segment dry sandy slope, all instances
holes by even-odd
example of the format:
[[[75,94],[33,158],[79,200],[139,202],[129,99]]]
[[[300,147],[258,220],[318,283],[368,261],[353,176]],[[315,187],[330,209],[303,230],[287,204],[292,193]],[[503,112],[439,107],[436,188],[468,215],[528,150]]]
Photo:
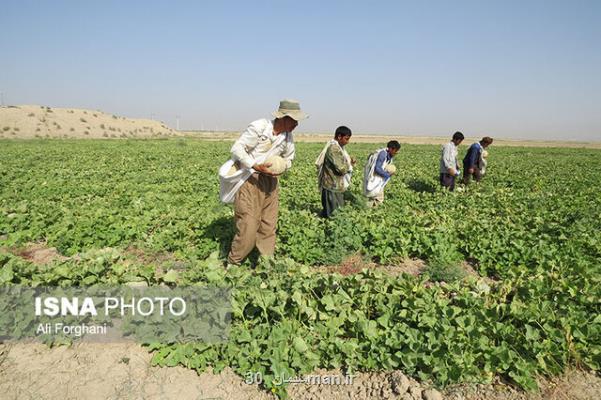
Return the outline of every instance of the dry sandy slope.
[[[41,138],[144,138],[176,136],[184,136],[208,140],[234,140],[239,137],[240,132],[222,131],[176,131],[166,126],[162,122],[144,119],[132,119],[105,113],[100,111],[68,108],[53,108],[35,105],[21,105],[0,107],[0,138],[16,139]],[[406,144],[442,144],[448,141],[448,137],[354,134],[352,141],[362,143],[384,143],[394,139]],[[502,146],[541,147],[568,147],[601,149],[601,141],[592,142],[495,139],[495,145]],[[308,133],[295,133],[295,139],[300,142],[325,142],[331,139],[331,135]],[[470,143],[481,139],[468,137],[465,142]]]
[[[138,138],[165,137],[179,135],[178,132],[157,121],[142,119],[131,119],[93,110],[57,108],[33,105],[22,105],[20,106],[0,107],[0,138],[123,138],[127,137]]]
[[[416,136],[388,135],[371,135],[353,134],[352,142],[359,143],[385,143],[391,140],[397,140],[403,144],[443,144],[449,141],[450,137]],[[526,140],[504,139],[495,139],[494,145],[501,146],[534,147],[555,147],[588,148],[601,149],[601,141],[595,142],[561,141],[548,141]],[[234,140],[238,138],[240,134],[239,132],[220,131],[181,131],[184,136],[206,140]],[[305,133],[294,133],[295,140],[299,142],[317,142],[324,143],[332,139],[332,135]],[[463,143],[470,144],[481,139],[474,137],[467,137]]]

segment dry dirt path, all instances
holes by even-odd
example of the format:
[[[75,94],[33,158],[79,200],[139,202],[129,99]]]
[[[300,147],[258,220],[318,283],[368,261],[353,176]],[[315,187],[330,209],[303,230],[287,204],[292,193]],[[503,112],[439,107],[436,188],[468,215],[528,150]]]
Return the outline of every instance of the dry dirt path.
[[[150,366],[151,354],[137,344],[127,343],[102,344],[96,343],[86,343],[50,348],[44,344],[30,343],[0,343],[0,399],[141,399],[250,400],[275,399],[271,394],[260,389],[255,385],[247,385],[242,378],[228,368],[216,376],[210,372],[199,374],[192,370],[182,367],[163,368]],[[529,395],[504,384],[458,386],[441,393],[425,390],[424,386],[397,371],[392,373],[358,374],[350,385],[290,384],[289,391],[291,399],[309,400],[326,399],[330,400],[353,399],[397,399],[408,400],[431,399],[474,400],[596,400],[601,398],[601,377],[581,371],[574,371],[554,380],[541,382],[542,392]],[[317,371],[322,375],[343,375],[338,371]]]

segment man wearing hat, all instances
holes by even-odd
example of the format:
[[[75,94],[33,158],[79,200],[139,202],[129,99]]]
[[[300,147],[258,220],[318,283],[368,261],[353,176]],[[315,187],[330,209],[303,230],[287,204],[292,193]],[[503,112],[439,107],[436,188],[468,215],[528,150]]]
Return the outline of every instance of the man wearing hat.
[[[271,156],[280,156],[286,161],[286,170],[290,168],[295,155],[295,149],[292,133],[299,121],[308,116],[301,111],[299,102],[292,100],[282,100],[277,111],[273,113],[274,120],[260,119],[251,123],[245,130],[231,148],[232,160],[236,161],[240,166],[252,172],[240,187],[235,195],[234,202],[236,232],[228,257],[228,263],[239,265],[256,246],[261,256],[270,256],[274,255],[279,202],[278,176],[273,174],[269,170],[270,164],[264,161]]]

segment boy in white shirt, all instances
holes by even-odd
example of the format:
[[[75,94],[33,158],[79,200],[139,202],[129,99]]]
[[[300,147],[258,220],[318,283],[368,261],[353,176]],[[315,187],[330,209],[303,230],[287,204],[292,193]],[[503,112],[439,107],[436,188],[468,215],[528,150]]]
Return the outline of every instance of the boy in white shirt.
[[[455,179],[460,175],[459,164],[457,158],[459,145],[464,139],[464,135],[460,132],[455,132],[451,141],[442,146],[440,162],[440,184],[451,191],[453,191],[455,187]]]

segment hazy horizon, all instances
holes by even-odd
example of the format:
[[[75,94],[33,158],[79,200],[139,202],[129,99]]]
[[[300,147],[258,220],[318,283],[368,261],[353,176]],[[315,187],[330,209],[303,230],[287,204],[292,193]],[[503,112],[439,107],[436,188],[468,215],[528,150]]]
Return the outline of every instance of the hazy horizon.
[[[172,2],[54,2],[4,1],[0,21],[3,30],[0,40],[0,89],[4,105],[35,104],[56,107],[95,109],[128,117],[159,119],[175,129],[178,117],[181,130],[216,130],[239,131],[256,118],[270,117],[282,98],[296,98],[311,117],[298,126],[301,133],[327,133],[344,124],[357,133],[417,136],[447,136],[458,130],[470,137],[484,136],[540,140],[601,140],[601,25],[601,1],[452,2],[436,1],[426,3],[386,2],[307,2],[265,1],[230,3]]]

